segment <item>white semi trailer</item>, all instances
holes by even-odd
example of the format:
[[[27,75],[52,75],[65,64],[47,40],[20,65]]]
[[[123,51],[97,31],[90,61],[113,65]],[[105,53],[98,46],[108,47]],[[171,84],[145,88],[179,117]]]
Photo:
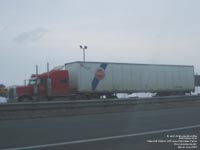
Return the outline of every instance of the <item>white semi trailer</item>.
[[[194,66],[172,65],[164,65],[142,64],[120,63],[96,62],[85,62],[77,61],[79,62],[66,63],[64,66],[67,71],[68,69],[69,75],[70,91],[75,94],[94,95],[106,95],[109,97],[117,93],[123,93],[146,92],[150,92],[157,93],[157,95],[175,95],[182,94],[194,91]]]

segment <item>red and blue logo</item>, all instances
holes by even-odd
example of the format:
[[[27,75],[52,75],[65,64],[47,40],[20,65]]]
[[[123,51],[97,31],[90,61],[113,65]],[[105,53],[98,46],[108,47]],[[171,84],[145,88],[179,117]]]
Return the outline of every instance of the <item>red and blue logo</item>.
[[[95,76],[97,80],[103,80],[105,76],[105,72],[103,68],[98,68],[96,71]]]
[[[94,78],[92,82],[92,90],[95,90],[97,87],[100,81],[104,79],[106,74],[105,73],[105,69],[106,69],[108,64],[106,63],[102,63],[98,69],[96,70]]]

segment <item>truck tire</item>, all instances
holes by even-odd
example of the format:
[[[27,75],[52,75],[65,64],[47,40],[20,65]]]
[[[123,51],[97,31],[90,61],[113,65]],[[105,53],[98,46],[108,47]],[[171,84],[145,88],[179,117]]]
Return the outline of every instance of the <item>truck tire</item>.
[[[33,99],[29,96],[23,96],[19,98],[18,101],[21,102],[29,102]]]

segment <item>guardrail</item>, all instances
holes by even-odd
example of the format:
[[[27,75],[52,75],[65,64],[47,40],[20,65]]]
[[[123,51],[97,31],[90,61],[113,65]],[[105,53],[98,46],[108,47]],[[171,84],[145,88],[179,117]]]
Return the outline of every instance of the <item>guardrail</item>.
[[[83,100],[65,101],[61,101],[39,102],[34,102],[12,103],[0,104],[0,120],[5,119],[25,119],[29,118],[48,117],[68,115],[94,114],[95,113],[117,112],[122,111],[132,111],[143,110],[156,109],[167,108],[176,106],[177,107],[183,106],[187,103],[188,104],[200,103],[200,96],[175,96],[171,97],[164,97],[142,98],[120,99],[114,99],[110,100],[106,99],[94,100]]]
[[[147,98],[143,98],[115,99],[110,99],[90,100],[85,100],[57,101],[43,101],[35,102],[37,101],[30,102],[6,103],[0,104],[0,111],[5,110],[12,110],[31,109],[43,109],[58,108],[56,107],[63,108],[68,108],[87,107],[97,107],[115,105],[127,105],[144,104],[163,103],[175,102],[192,101],[200,100],[200,96],[175,96],[171,97],[159,97]]]

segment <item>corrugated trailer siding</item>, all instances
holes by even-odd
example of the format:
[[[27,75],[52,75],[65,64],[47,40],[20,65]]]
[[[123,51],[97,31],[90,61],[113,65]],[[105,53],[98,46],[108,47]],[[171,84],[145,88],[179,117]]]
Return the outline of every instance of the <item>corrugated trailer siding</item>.
[[[110,92],[114,91],[123,92],[128,92],[126,91],[134,92],[147,91],[151,92],[162,91],[189,91],[194,89],[194,67],[192,66],[155,65],[135,64],[110,63],[109,63],[93,62],[75,62],[64,65],[69,72],[70,82],[72,89],[76,87],[79,92],[106,92],[106,91]]]
[[[72,63],[74,64],[70,64],[66,66],[65,64],[65,69],[69,71],[69,78],[70,90],[72,91],[76,91],[78,88],[79,83],[78,83],[80,79],[80,70],[79,63]]]

